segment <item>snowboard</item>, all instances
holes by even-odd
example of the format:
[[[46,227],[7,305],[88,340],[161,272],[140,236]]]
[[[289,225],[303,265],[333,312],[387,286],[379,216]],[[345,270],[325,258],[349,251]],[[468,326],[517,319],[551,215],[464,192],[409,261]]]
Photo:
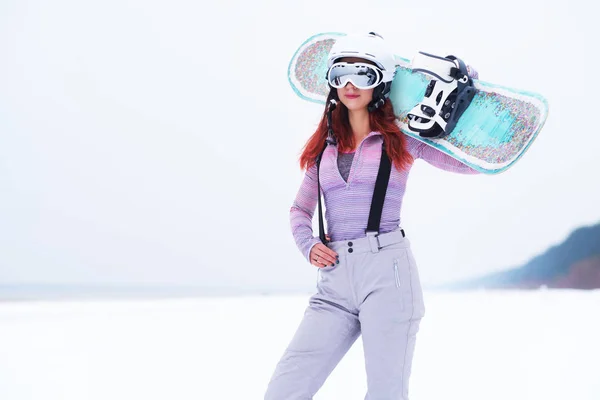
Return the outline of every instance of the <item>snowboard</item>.
[[[396,54],[398,66],[390,94],[390,98],[397,118],[397,123],[403,133],[423,142],[485,174],[495,174],[505,171],[516,163],[530,146],[541,130],[548,116],[548,102],[543,96],[530,92],[473,79],[476,94],[471,103],[461,116],[453,130],[446,137],[433,139],[424,138],[408,129],[408,113],[423,100],[431,77],[423,73],[411,71],[411,61]],[[289,64],[288,71],[288,80],[295,93],[303,99],[321,104],[325,104],[329,89],[326,79],[328,53],[336,40],[345,33],[320,33],[309,38],[297,49]]]

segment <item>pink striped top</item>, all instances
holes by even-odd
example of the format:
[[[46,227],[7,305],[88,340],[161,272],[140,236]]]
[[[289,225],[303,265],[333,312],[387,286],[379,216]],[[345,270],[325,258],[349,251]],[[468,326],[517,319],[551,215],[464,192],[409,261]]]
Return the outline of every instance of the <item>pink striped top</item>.
[[[324,200],[327,231],[333,241],[356,239],[364,237],[368,219],[375,182],[380,162],[383,137],[379,132],[372,132],[358,145],[347,182],[341,176],[337,164],[338,146],[328,146],[323,155],[320,170],[320,180]],[[313,235],[312,220],[317,202],[316,166],[312,165],[306,172],[296,197],[290,210],[290,219],[292,234],[299,249],[307,260],[313,246],[321,241],[317,234]],[[390,232],[400,226],[400,211],[410,169],[399,172],[393,165],[381,218],[380,233]],[[443,170],[467,174],[475,174],[479,172],[416,139],[406,136],[408,150],[415,160],[419,158]]]

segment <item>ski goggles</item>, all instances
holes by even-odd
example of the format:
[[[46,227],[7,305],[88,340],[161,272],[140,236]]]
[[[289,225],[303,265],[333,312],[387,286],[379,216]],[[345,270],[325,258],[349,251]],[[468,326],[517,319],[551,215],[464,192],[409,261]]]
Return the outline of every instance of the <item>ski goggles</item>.
[[[332,64],[327,73],[327,80],[330,85],[337,89],[345,87],[349,81],[358,89],[370,89],[379,85],[383,79],[383,73],[379,68],[373,65],[365,63],[355,63],[340,62]]]

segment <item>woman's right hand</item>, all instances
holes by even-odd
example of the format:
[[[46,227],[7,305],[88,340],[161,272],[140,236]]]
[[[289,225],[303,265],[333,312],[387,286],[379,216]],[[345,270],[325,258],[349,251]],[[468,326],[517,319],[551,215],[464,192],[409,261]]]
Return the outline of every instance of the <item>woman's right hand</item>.
[[[338,254],[334,251],[330,249],[322,243],[318,243],[312,247],[309,256],[311,264],[315,266],[320,268],[328,266],[333,266],[339,262],[339,258]]]

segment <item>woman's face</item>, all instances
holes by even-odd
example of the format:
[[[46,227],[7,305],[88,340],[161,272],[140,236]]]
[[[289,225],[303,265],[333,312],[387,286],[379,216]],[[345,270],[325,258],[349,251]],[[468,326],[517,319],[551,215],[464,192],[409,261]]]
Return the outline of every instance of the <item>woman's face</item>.
[[[358,89],[350,82],[348,82],[345,87],[337,89],[338,96],[341,102],[351,111],[355,111],[368,108],[367,107],[372,100],[374,88],[368,89]],[[360,58],[350,57],[346,57],[337,61],[348,62],[359,62],[373,64],[372,62]]]

